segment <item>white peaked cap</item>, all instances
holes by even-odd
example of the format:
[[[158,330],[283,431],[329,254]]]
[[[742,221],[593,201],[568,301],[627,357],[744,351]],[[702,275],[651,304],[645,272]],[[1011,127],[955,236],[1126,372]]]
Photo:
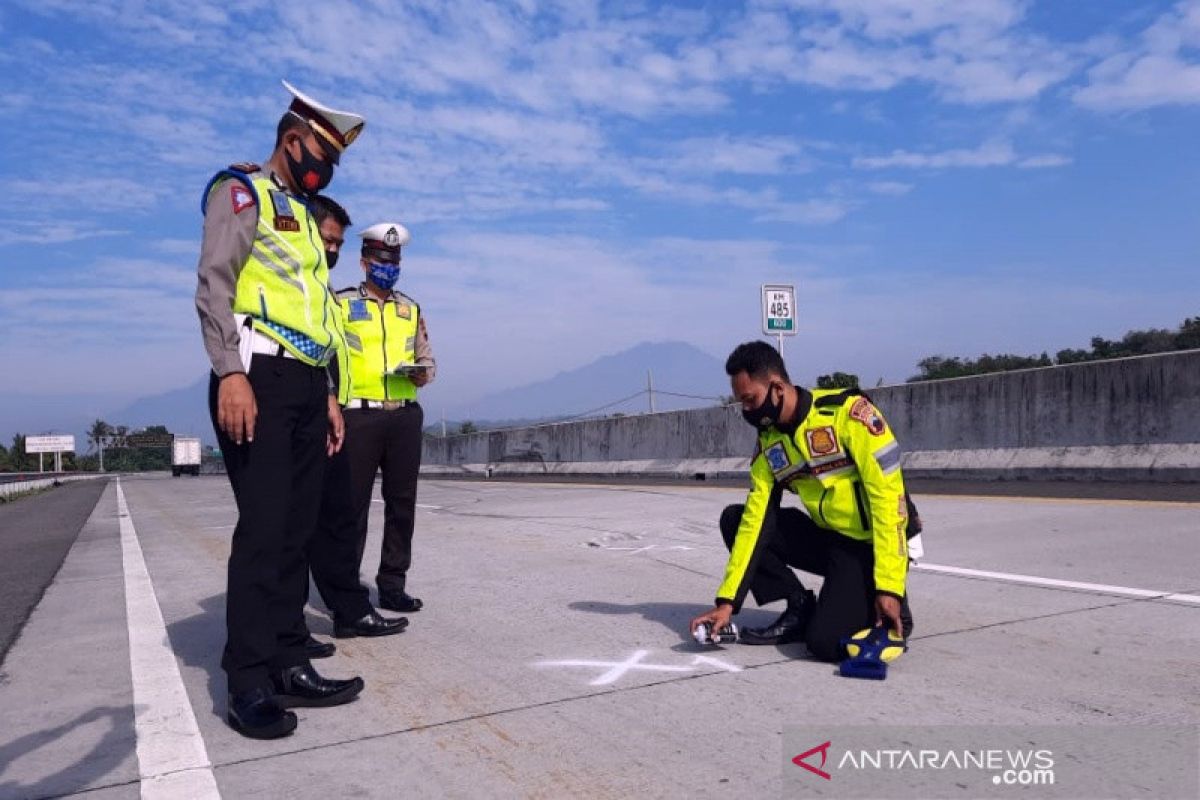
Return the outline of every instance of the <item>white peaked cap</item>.
[[[282,85],[295,97],[288,110],[309,123],[327,149],[332,148],[335,159],[358,137],[365,124],[364,117],[350,112],[335,110],[306,95],[284,80]]]
[[[373,225],[360,232],[362,240],[362,252],[364,256],[373,255],[388,261],[398,261],[400,257],[400,249],[411,241],[411,234],[405,226],[397,222],[386,222]]]

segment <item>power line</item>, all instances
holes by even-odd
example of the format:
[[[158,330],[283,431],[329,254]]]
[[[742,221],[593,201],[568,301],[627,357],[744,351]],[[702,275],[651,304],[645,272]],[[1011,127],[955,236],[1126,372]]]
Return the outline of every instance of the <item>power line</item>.
[[[648,393],[646,389],[616,401],[607,404],[594,409],[569,416],[560,418],[556,421],[568,421],[588,416],[624,403],[637,398]]]
[[[713,401],[723,401],[725,398],[713,396],[704,396],[682,393],[673,392],[657,389],[654,391],[658,394],[682,398]]]

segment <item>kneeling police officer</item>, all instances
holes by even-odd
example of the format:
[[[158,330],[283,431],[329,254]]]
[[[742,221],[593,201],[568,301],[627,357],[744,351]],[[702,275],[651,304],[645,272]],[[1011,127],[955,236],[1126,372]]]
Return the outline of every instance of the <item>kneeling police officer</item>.
[[[720,529],[730,554],[714,608],[691,621],[693,633],[701,623],[719,631],[741,607],[748,591],[760,605],[786,599],[787,608],[771,626],[743,629],[740,639],[745,644],[779,644],[803,640],[820,661],[837,661],[844,657],[841,641],[860,629],[883,623],[906,638],[913,627],[906,596],[908,507],[901,470],[899,445],[879,411],[857,390],[808,390],[792,385],[779,352],[765,342],[755,341],[739,345],[727,359],[726,370],[746,421],[758,429],[758,446],[751,465],[751,489],[744,505],[727,506],[720,519]],[[805,588],[790,566],[824,577],[819,598]],[[797,494],[806,512],[779,506],[784,489]]]

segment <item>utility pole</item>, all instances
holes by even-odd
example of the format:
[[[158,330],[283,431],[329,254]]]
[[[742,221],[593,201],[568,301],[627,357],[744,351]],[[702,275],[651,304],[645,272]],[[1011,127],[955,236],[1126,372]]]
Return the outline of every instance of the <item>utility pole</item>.
[[[783,334],[779,333],[777,336],[778,343],[777,346],[777,350],[782,358],[783,352]]]
[[[101,436],[97,438],[99,450],[99,472],[104,474],[104,437]]]
[[[447,434],[445,413],[444,406],[441,412],[441,432],[442,438],[446,438]]]
[[[652,371],[647,369],[647,385],[648,389],[649,411],[651,413],[655,413],[654,391],[652,375]]]
[[[39,473],[44,472],[44,465],[43,463],[44,453],[39,452]]]

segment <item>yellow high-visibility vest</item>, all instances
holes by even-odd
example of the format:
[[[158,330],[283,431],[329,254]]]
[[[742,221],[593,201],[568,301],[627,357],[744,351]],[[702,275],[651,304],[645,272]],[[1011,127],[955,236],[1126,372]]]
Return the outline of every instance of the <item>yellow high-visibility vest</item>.
[[[349,366],[351,399],[383,400],[414,400],[417,395],[417,386],[406,376],[392,374],[397,366],[415,363],[415,347],[420,311],[418,303],[395,290],[382,305],[368,293],[365,286],[338,291],[337,297],[345,332]]]

